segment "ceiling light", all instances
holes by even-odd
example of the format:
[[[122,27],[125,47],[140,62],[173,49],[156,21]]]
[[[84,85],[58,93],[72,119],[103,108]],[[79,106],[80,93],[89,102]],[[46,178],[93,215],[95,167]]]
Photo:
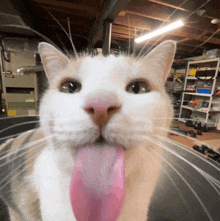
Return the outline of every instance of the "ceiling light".
[[[170,31],[179,27],[183,26],[185,24],[181,21],[183,20],[179,20],[166,26],[154,31],[147,34],[143,36],[136,38],[135,41],[136,43],[140,43],[141,42],[149,39],[162,34]]]
[[[213,24],[217,24],[220,23],[220,19],[215,19],[211,20],[212,25]]]

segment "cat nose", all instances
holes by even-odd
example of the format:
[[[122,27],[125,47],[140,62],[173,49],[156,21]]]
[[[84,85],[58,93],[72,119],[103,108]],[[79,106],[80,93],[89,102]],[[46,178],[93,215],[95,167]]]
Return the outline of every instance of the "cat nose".
[[[120,107],[121,106],[117,97],[115,94],[109,94],[105,96],[102,95],[94,96],[86,101],[84,108],[87,113],[92,117],[94,122],[101,128],[104,127],[109,120],[110,118]]]

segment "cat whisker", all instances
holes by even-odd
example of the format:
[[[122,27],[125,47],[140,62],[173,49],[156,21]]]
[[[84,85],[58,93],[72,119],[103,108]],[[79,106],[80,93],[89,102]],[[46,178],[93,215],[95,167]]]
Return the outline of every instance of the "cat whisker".
[[[199,158],[203,161],[208,164],[212,167],[214,168],[219,172],[220,172],[220,168],[219,168],[211,163],[212,162],[207,161],[204,157],[200,156],[199,154],[194,152],[195,151],[191,151],[186,147],[182,146],[176,142],[173,141],[167,138],[160,136],[154,135],[161,139],[165,141],[170,143],[171,144],[175,145],[175,147],[179,147],[180,149],[185,151],[186,152],[191,154]]]
[[[211,1],[209,0],[208,0],[200,6],[186,17],[185,19],[186,19],[194,14],[202,8],[209,2]]]
[[[151,122],[148,120],[159,120],[163,119],[178,120],[179,119],[184,120],[188,120],[195,121],[199,119],[190,118],[186,118],[172,117],[148,117],[146,118],[142,118],[141,117],[140,122],[144,122],[142,121],[145,120],[149,122]]]
[[[20,147],[14,151],[7,154],[6,155],[2,154],[0,154],[4,156],[2,157],[1,155],[0,160],[7,158],[16,153],[22,150],[24,150],[34,145],[38,144],[42,142],[45,142],[46,144],[46,141],[54,136],[55,135],[49,135],[45,137],[37,140],[35,141],[33,141]],[[5,145],[6,147],[8,143],[4,143],[6,144],[2,144],[1,149],[1,150],[5,148]]]
[[[187,160],[183,157],[178,154],[177,152],[173,151],[170,149],[165,149],[168,151],[173,154],[180,159],[188,164],[201,174],[209,183],[215,190],[219,195],[220,193],[216,188],[214,185],[215,184],[219,189],[220,187],[220,181],[219,181],[213,177],[209,174],[202,170],[198,167],[196,165],[192,164]],[[218,172],[220,172],[220,168],[219,168],[212,164],[208,161],[200,156],[182,147],[180,146],[182,145],[178,145],[182,149],[185,150],[191,154],[192,154],[197,157],[201,159],[202,159],[203,162],[207,163],[213,168],[217,169]],[[173,142],[168,139],[164,139],[160,136],[156,136],[162,139],[167,142],[171,143],[172,144],[176,147],[177,145],[175,142]]]
[[[201,169],[197,167],[196,171],[200,173],[212,187],[216,192],[219,196],[220,195],[220,191],[216,188],[220,188],[220,181],[219,181],[215,179],[213,181],[213,177],[207,173],[206,172],[204,173],[205,172]],[[177,164],[176,167],[178,167],[192,179],[201,186],[205,186],[203,184],[196,179],[189,173],[184,168]]]
[[[156,127],[156,128],[166,132],[168,132],[181,136],[191,140],[195,142],[195,141],[199,143],[199,144],[203,144],[203,142],[198,140],[198,139],[193,138],[185,135],[173,130],[164,128],[162,127]]]
[[[133,48],[132,57],[134,57],[136,53],[136,44],[134,40],[133,41]],[[135,38],[137,36],[137,32],[136,27],[134,27],[135,31],[134,29],[135,34]]]
[[[37,149],[39,150],[39,147],[44,146],[42,145],[46,143],[46,141],[42,142],[38,142],[40,143],[36,146],[29,148],[31,149],[27,149],[28,147],[23,146],[26,147],[22,149],[24,151],[24,152],[19,153],[21,150],[20,148],[19,150],[18,148],[18,150],[11,153],[7,154],[7,156],[1,157],[0,160],[1,162],[4,158],[8,159],[6,158],[10,158],[10,159],[0,165],[0,168],[5,167],[3,166],[7,165],[12,162],[12,163],[16,160],[17,160],[21,157],[26,155],[28,152],[32,152]],[[16,156],[15,156],[11,158],[11,156],[15,155],[16,153]],[[17,155],[16,152],[17,153],[18,153]],[[1,183],[0,185],[1,187]]]
[[[16,172],[18,170],[22,168],[23,166],[24,168],[24,164],[25,163],[21,164],[14,169],[5,177],[1,180],[0,185],[1,186],[0,191],[6,186],[14,179],[18,176],[25,171],[25,168],[20,171],[20,172],[15,175],[17,176],[13,176]],[[26,161],[26,162],[33,161],[31,160],[35,159],[35,155],[33,155],[29,157]],[[32,149],[32,151],[37,150],[38,150],[38,149],[40,145],[36,146],[38,147]],[[2,184],[6,181],[7,181],[3,186]],[[13,164],[12,165],[13,167]]]
[[[178,155],[174,155],[176,156],[180,159],[185,162],[192,167],[203,176],[206,180],[212,187],[216,192],[219,196],[220,195],[220,191],[217,189],[220,189],[220,181],[211,176],[210,174],[204,171],[195,165],[190,163],[191,162],[189,162],[184,158]],[[218,170],[219,173],[219,168],[217,168]],[[212,164],[211,165],[212,167]]]
[[[0,141],[5,140],[12,138],[13,138],[20,135],[24,133],[25,132],[20,132],[22,133],[18,133],[11,135],[0,138]],[[33,130],[31,129],[32,130],[27,130],[29,131]]]
[[[214,221],[211,216],[209,212],[200,198],[193,188],[192,188],[185,178],[181,175],[177,169],[173,166],[163,157],[159,154],[152,148],[151,149],[152,153],[153,152],[159,157],[174,170],[173,171],[177,172],[176,173],[183,181],[188,187],[196,198],[202,207],[208,217],[211,221]],[[152,139],[148,137],[146,137],[146,139],[152,142],[158,146],[163,148],[164,149],[169,151],[167,147],[163,144],[158,142],[157,141]]]
[[[36,121],[31,121],[20,123],[14,124],[16,125],[9,126],[1,130],[0,129],[0,134],[9,129],[15,128],[15,127],[23,125],[32,124],[37,123],[40,121],[38,120]]]
[[[55,117],[59,117],[59,119],[66,120],[64,119],[69,120],[71,120],[72,123],[73,119],[69,118],[73,116],[72,114],[67,114],[64,116],[51,116],[51,114],[44,114],[44,116],[48,117],[49,120],[54,120]],[[187,118],[171,117],[148,117],[144,119],[146,119],[172,119],[176,120],[180,119],[187,120],[195,120],[197,119]],[[4,120],[16,118],[30,117],[35,118],[40,116],[30,116],[26,115],[28,116],[22,116],[8,117],[4,117],[0,118],[0,120]],[[140,121],[143,121],[144,118],[140,118]],[[73,120],[76,122],[79,122],[78,118],[77,120]],[[118,120],[116,121],[125,121],[120,119]]]
[[[202,43],[194,48],[194,49],[189,52],[194,52],[195,50],[203,45],[207,42],[216,34],[220,31],[220,28],[218,29],[207,39]]]
[[[145,56],[158,42],[167,34],[163,34],[165,35],[161,35],[163,36],[161,37],[152,45],[151,46],[144,54],[143,56]],[[145,45],[144,45],[142,49],[139,53],[137,57],[137,59],[140,57],[143,50],[147,45],[149,41],[149,39]],[[167,19],[168,19],[179,9],[175,9],[168,17]],[[185,1],[181,3],[178,7],[180,7],[185,4],[188,0],[185,0]],[[163,26],[163,25],[165,22],[166,21],[162,22],[162,23],[158,28],[158,29]]]
[[[195,10],[183,19],[185,20],[194,14],[208,3],[211,0],[207,0],[205,3],[200,6]],[[160,41],[161,41],[162,38],[168,34],[166,33],[164,34],[153,44],[151,46],[143,55],[144,56],[151,50],[152,50],[153,47]],[[138,58],[139,58],[144,48],[145,48],[149,41],[148,41],[143,47],[139,54],[138,55],[137,59]],[[169,18],[178,10],[176,9],[167,17]],[[179,7],[180,7],[185,4],[188,0],[185,0],[184,2],[179,5]],[[216,31],[210,38],[220,30],[220,29]],[[198,48],[200,46],[202,46],[205,42],[202,42],[204,43],[200,45],[195,48]],[[157,28],[159,28],[166,22],[164,22]],[[205,41],[207,42],[208,40]]]
[[[56,36],[62,45],[63,47],[64,52],[65,51],[69,58],[70,57],[71,57],[69,52],[66,47],[63,43],[63,42],[59,37],[57,33]]]
[[[191,210],[190,212],[188,204],[187,202],[183,196],[183,195],[173,179],[170,175],[165,168],[164,169],[162,165],[161,167],[161,164],[157,161],[155,156],[153,156],[153,154],[149,152],[148,153],[152,158],[156,164],[160,166],[160,168],[166,175],[172,183],[180,196],[182,200],[186,206],[188,210],[188,211],[191,215]]]
[[[203,202],[195,191],[190,185],[187,181],[182,175],[179,171],[180,170],[176,169],[173,165],[171,165],[169,161],[168,161],[164,158],[159,154],[157,153],[159,157],[162,157],[162,159],[166,161],[169,165],[180,177],[193,193],[200,204],[204,210],[206,214],[210,220],[213,220],[209,212]],[[207,173],[203,172],[203,176],[215,190],[217,193],[218,195],[219,193],[219,191],[214,187],[213,183],[215,182],[217,184],[218,184],[218,180],[217,180],[212,177],[212,180],[213,178],[214,182],[212,182],[210,178],[206,176],[206,174]],[[159,146],[161,147],[162,146],[161,143],[158,142],[156,140],[152,139],[148,136],[143,136],[147,139],[152,142],[157,142],[158,145]],[[192,164],[186,160],[183,162],[185,162],[191,166],[199,172],[197,169],[197,167],[193,167],[193,164]],[[178,154],[176,152],[174,155],[179,158],[180,158]],[[170,148],[166,146],[167,149],[166,150],[170,152],[169,149]],[[181,194],[181,193],[179,190],[178,192]],[[182,196],[181,198],[184,200],[184,199]],[[155,150],[152,147],[153,151]]]
[[[219,181],[215,179],[207,173],[206,173],[199,168],[197,168],[197,170],[202,176],[203,174],[203,176],[209,183],[220,197],[220,191],[216,188],[217,186],[220,190],[220,183]]]
[[[128,32],[129,37],[129,41],[128,54],[130,54],[131,43],[130,34],[130,27],[129,16],[127,13],[128,26],[128,30],[129,34]]]
[[[68,27],[69,36],[70,40],[72,43],[73,44],[72,36],[71,32],[70,23],[69,17],[67,17],[67,21]],[[74,49],[75,54],[76,52],[76,50]],[[75,47],[74,46],[74,48],[75,48]]]
[[[34,116],[26,115],[16,115],[18,116],[13,116],[9,117],[11,116],[4,117],[0,117],[0,120],[6,120],[11,119],[24,118],[28,117],[31,118],[40,117],[38,115]]]
[[[0,185],[0,191],[10,183],[27,169],[25,168],[21,169],[24,165],[24,164],[25,163],[21,164],[10,172],[10,173],[1,180]],[[36,159],[36,157],[33,153],[33,155],[29,155],[31,156],[25,161],[27,163],[33,160],[34,159]],[[40,151],[38,150],[41,145],[38,144],[36,147],[32,148],[32,151],[35,152],[36,150]],[[21,170],[17,173],[16,173],[20,168]],[[3,182],[8,181],[5,183]],[[15,157],[14,161],[16,159]],[[23,182],[25,182],[24,180]],[[13,167],[13,164],[12,165]]]
[[[156,46],[158,42],[162,41],[162,39],[168,34],[166,33],[164,34],[162,34],[158,40],[150,46],[148,50],[145,51],[147,52],[143,52],[145,53],[141,56],[143,57],[147,55],[149,51],[151,51],[152,50],[154,46]],[[159,29],[161,26],[163,25],[159,26]],[[164,23],[163,21],[162,25]]]
[[[73,49],[75,55],[77,60],[78,60],[78,55],[76,49],[72,40],[72,38],[67,32],[65,29],[60,23],[53,15],[51,12],[49,12],[45,7],[45,9],[50,15],[57,23],[62,29],[69,39]],[[69,28],[69,24],[68,22],[68,26]]]

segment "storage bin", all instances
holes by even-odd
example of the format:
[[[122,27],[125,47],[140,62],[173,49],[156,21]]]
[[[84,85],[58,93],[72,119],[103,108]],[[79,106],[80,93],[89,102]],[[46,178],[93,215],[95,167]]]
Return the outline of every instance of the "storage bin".
[[[199,88],[197,88],[196,91],[198,93],[202,93],[211,94],[211,89]]]

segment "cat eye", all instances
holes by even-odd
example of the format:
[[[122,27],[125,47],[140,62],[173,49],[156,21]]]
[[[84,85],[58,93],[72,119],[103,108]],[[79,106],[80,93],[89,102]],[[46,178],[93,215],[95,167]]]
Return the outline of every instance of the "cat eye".
[[[149,87],[145,82],[141,81],[137,81],[135,82],[134,82],[128,85],[126,89],[127,92],[137,94],[141,94],[146,93],[150,91],[149,88]]]
[[[81,84],[75,81],[67,81],[63,83],[62,84],[60,88],[60,91],[66,93],[75,93],[80,91],[81,89]]]

